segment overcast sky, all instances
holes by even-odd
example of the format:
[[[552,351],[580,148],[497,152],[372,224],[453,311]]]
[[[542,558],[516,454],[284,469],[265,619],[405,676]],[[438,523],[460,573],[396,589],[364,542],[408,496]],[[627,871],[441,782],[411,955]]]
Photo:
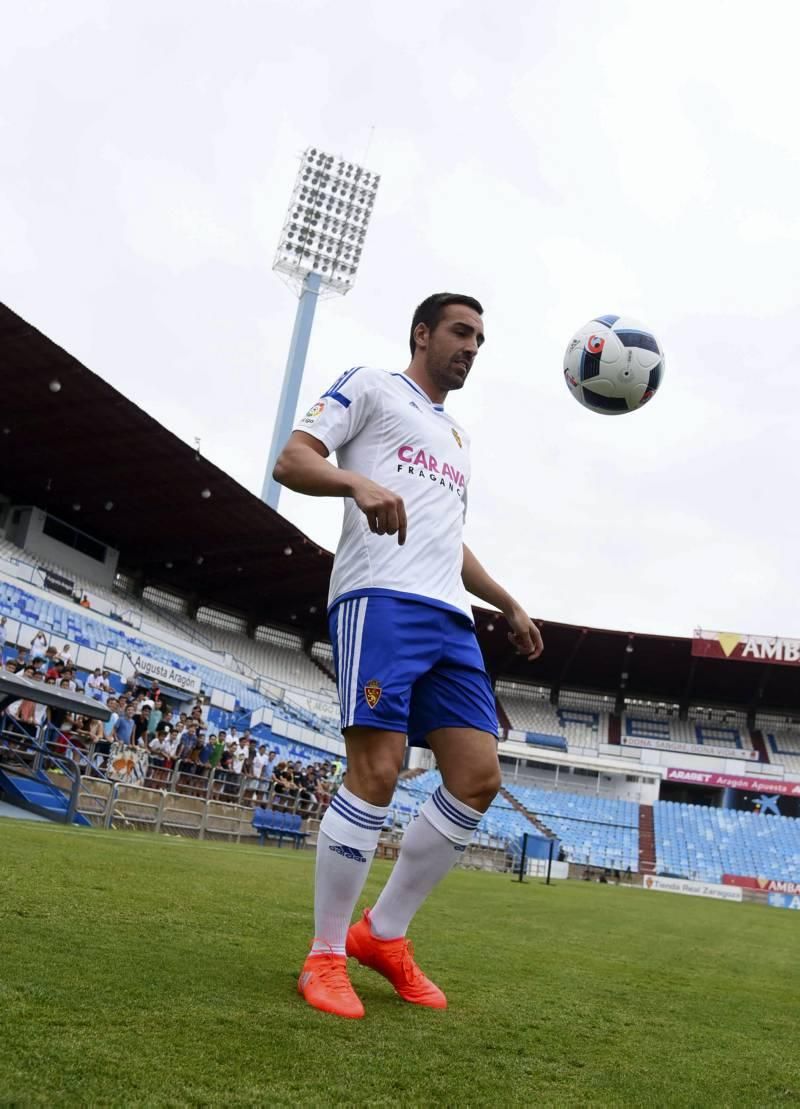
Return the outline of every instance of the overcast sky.
[[[678,2],[407,0],[402,4],[312,0],[0,1],[0,299],[174,431],[255,492],[260,490],[296,303],[271,266],[302,149],[315,144],[383,174],[356,288],[319,306],[300,404],[305,410],[336,376],[355,363],[405,369],[409,318],[417,301],[440,289],[468,292],[484,301],[487,340],[466,387],[448,403],[474,439],[467,540],[492,573],[539,618],[678,635],[703,627],[799,636],[797,483],[800,398],[800,145],[796,3]],[[642,411],[613,419],[585,411],[570,397],[562,377],[563,350],[576,327],[602,312],[637,316],[657,333],[667,353],[666,376],[656,399]],[[281,511],[331,550],[337,542],[341,505],[284,494]]]

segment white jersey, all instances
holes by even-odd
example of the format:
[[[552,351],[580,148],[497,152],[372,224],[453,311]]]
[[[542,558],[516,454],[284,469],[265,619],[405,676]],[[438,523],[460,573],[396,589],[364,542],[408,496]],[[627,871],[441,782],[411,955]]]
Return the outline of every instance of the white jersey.
[[[462,612],[472,619],[471,605],[461,579],[463,556],[463,529],[470,472],[468,436],[458,423],[405,374],[358,366],[344,374],[294,427],[318,439],[336,456],[339,467],[359,473],[403,497],[409,526],[405,544],[400,547],[396,537],[371,533],[365,516],[350,497],[345,499],[343,530],[335,556],[329,592],[329,607],[346,598],[367,595],[385,595],[417,600]]]

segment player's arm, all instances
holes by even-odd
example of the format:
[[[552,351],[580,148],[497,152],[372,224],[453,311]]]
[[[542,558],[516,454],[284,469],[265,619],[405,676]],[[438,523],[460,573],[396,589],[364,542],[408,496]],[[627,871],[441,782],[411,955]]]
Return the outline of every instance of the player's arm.
[[[366,517],[371,531],[377,534],[397,535],[399,544],[405,544],[407,525],[404,503],[401,497],[360,474],[339,468],[328,461],[328,449],[320,440],[303,431],[293,431],[277,460],[272,476],[276,482],[296,492],[314,496],[343,497],[352,498]]]
[[[515,647],[518,653],[524,655],[531,661],[539,657],[544,649],[541,633],[522,606],[491,577],[467,545],[463,544],[462,580],[465,588],[472,594],[503,613],[511,629],[508,635],[509,640]]]

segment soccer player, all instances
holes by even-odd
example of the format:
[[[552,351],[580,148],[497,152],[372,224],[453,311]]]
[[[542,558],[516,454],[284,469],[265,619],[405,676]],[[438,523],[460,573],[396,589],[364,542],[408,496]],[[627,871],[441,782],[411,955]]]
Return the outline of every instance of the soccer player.
[[[532,661],[542,652],[541,635],[524,608],[491,578],[462,539],[470,476],[469,435],[443,408],[449,392],[464,387],[484,338],[481,303],[469,296],[443,293],[427,297],[414,312],[410,335],[411,363],[402,374],[359,366],[342,375],[298,423],[276,463],[274,480],[306,495],[344,497],[344,523],[330,582],[329,618],[347,758],[347,775],[321,821],[316,856],[314,939],[297,987],[310,1006],[345,1017],[361,1018],[365,1011],[347,976],[347,954],[384,975],[403,999],[419,1005],[446,1009],[446,996],[417,966],[405,934],[416,911],[465,850],[500,785],[495,701],[475,634],[468,591],[504,613],[515,649]],[[430,747],[444,779],[406,830],[397,862],[374,907],[351,927],[351,917],[373,859],[403,761],[407,736],[409,744]],[[327,459],[335,451],[338,468]]]

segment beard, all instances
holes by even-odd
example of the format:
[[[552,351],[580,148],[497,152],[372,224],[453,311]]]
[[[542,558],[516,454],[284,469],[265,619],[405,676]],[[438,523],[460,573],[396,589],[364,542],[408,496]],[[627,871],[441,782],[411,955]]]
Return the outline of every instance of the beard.
[[[433,383],[440,389],[447,392],[461,389],[464,385],[470,371],[460,364],[456,365],[451,357],[446,359],[440,357],[431,359],[428,363],[427,369]]]

